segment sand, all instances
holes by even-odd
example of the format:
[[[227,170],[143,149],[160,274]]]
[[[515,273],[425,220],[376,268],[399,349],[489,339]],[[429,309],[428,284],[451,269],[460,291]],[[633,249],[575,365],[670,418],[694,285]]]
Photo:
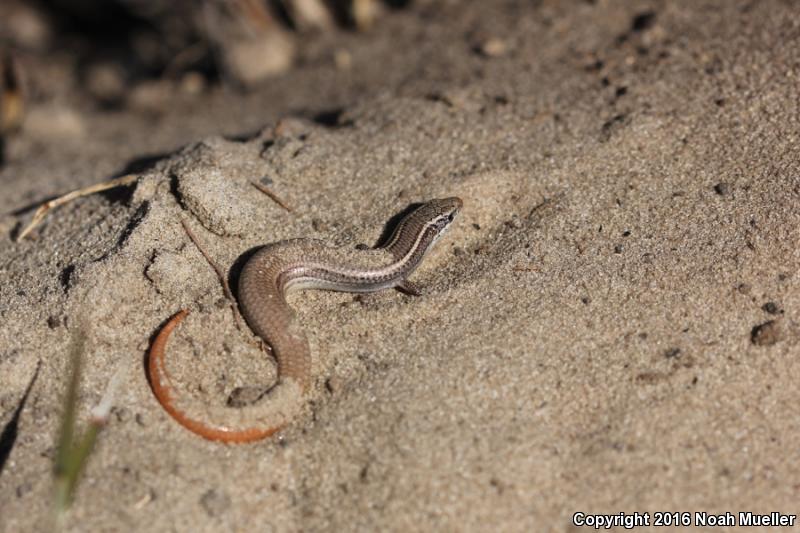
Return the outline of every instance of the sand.
[[[0,427],[7,427],[39,362],[41,366],[0,473],[0,531],[40,531],[46,523],[52,485],[51,473],[72,336],[82,330],[88,339],[81,395],[83,421],[116,370],[125,373],[114,411],[92,455],[66,525],[66,531],[215,531],[434,530],[573,531],[572,514],[674,511],[796,513],[800,487],[800,391],[800,286],[799,15],[788,2],[449,2],[442,0],[392,13],[368,34],[334,33],[308,42],[299,67],[247,95],[219,89],[201,97],[179,97],[156,116],[129,110],[103,112],[66,100],[79,113],[83,132],[52,137],[30,129],[15,140],[0,180],[0,345]],[[314,384],[303,410],[278,436],[253,444],[229,446],[203,440],[178,425],[158,406],[142,366],[151,337],[169,316],[183,307],[193,311],[169,344],[180,389],[196,398],[197,412],[247,421],[259,407],[226,408],[225,398],[235,386],[269,386],[276,369],[235,325],[217,278],[179,225],[185,219],[229,276],[246,253],[260,244],[292,237],[316,237],[342,246],[375,245],[390,218],[415,202],[446,195],[460,195],[465,205],[456,223],[413,278],[425,293],[416,299],[391,290],[370,296],[308,291],[290,299],[311,338]],[[139,173],[137,185],[117,193],[83,198],[53,212],[30,240],[11,240],[31,211],[12,213],[38,200],[126,172]],[[295,210],[288,213],[248,184],[253,178],[270,184]],[[337,70],[330,49],[349,50],[353,67]]]

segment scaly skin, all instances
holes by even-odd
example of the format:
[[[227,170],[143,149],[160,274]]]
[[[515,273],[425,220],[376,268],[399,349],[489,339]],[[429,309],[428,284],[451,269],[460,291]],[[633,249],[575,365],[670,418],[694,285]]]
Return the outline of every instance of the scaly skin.
[[[311,384],[311,357],[307,338],[286,300],[287,293],[301,289],[319,289],[352,292],[372,292],[395,287],[414,293],[415,289],[406,280],[421,263],[425,255],[449,226],[462,204],[459,198],[429,200],[403,218],[384,247],[374,250],[355,250],[330,247],[320,240],[294,239],[270,244],[258,251],[244,266],[239,281],[239,307],[251,329],[270,346],[278,365],[278,382],[269,395],[292,394],[291,388],[302,393],[294,395],[299,403]],[[261,426],[238,429],[215,425],[192,418],[176,405],[166,369],[165,349],[169,336],[188,311],[182,310],[170,319],[155,338],[149,352],[148,369],[153,392],[165,410],[186,428],[209,440],[237,443],[255,441],[272,435],[288,422],[285,410],[278,412]]]

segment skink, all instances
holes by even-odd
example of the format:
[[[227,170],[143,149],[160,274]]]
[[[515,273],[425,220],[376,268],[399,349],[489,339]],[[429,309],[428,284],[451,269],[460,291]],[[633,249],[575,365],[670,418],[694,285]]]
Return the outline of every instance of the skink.
[[[412,294],[419,294],[408,279],[437,240],[446,232],[462,205],[460,198],[452,197],[425,202],[401,219],[385,246],[372,250],[356,250],[331,247],[322,241],[309,239],[293,239],[266,245],[246,262],[239,278],[238,295],[240,310],[253,331],[270,346],[278,367],[278,381],[268,395],[298,404],[311,384],[311,354],[305,333],[286,301],[286,294],[299,289],[319,289],[350,292],[373,292],[394,287]],[[152,390],[164,409],[183,426],[206,439],[227,442],[250,442],[270,436],[288,423],[295,405],[288,407],[283,403],[277,404],[274,411],[267,411],[258,426],[239,428],[217,425],[190,417],[178,404],[170,385],[166,367],[165,349],[169,336],[188,311],[182,310],[171,318],[156,336],[149,351],[148,370]]]

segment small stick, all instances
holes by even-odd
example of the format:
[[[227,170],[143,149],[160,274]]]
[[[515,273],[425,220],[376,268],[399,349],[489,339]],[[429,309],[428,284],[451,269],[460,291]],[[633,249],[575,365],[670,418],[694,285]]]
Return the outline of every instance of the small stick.
[[[148,491],[148,493],[143,496],[138,502],[133,505],[133,508],[138,511],[142,509],[142,508],[153,500],[153,493]]]
[[[230,302],[235,324],[238,330],[242,330],[239,318],[238,307],[227,280],[223,272],[206,251],[192,231],[185,220],[181,218],[181,223],[187,235],[197,248],[215,272],[223,288],[224,293],[226,297]]]
[[[283,200],[270,189],[267,187],[255,181],[251,181],[251,184],[260,191],[266,195],[281,207],[288,212],[293,212],[293,209]]]
[[[16,242],[21,242],[45,217],[51,210],[78,198],[117,187],[129,185],[137,180],[138,176],[134,174],[129,174],[124,176],[79,189],[43,203],[37,210],[28,226],[18,235]]]

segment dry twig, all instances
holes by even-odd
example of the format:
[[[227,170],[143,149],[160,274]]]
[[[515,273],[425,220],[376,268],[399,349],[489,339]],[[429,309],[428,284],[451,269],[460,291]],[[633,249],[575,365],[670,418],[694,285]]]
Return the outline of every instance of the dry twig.
[[[136,181],[138,176],[133,174],[129,174],[124,176],[76,190],[44,203],[38,208],[31,221],[19,234],[16,239],[16,242],[21,242],[45,217],[49,211],[78,198],[117,187],[128,185]]]
[[[242,330],[239,319],[239,315],[237,303],[233,295],[226,277],[221,269],[206,251],[190,228],[188,224],[185,220],[181,219],[181,223],[187,235],[197,248],[215,272],[223,288],[224,293],[226,297],[230,302],[235,324],[238,330]]]
[[[288,212],[293,212],[293,209],[282,199],[271,190],[267,187],[255,181],[251,181],[251,184],[260,191],[266,195],[281,207]]]

